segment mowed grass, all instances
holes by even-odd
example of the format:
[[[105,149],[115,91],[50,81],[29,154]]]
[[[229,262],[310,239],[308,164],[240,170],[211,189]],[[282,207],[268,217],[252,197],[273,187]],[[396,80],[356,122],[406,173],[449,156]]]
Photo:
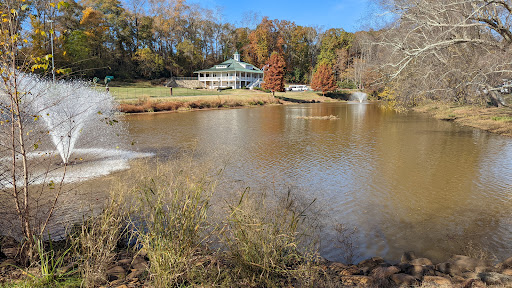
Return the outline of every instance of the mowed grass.
[[[289,102],[323,102],[338,101],[337,99],[321,96],[321,94],[313,91],[301,92],[278,92],[275,97],[270,93],[259,90],[237,89],[218,90],[200,89],[172,88],[172,96],[170,87],[153,85],[148,81],[142,81],[131,83],[114,83],[110,85],[109,91],[120,104],[120,111],[127,113],[156,112],[161,111],[184,111],[194,109],[225,108],[274,104],[285,104]],[[103,86],[96,89],[105,89]]]

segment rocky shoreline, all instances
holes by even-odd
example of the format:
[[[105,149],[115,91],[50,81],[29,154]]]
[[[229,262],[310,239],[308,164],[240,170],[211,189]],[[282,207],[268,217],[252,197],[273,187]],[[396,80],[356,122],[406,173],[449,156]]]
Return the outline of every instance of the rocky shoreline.
[[[346,265],[342,263],[322,260],[318,263],[319,272],[324,274],[329,280],[330,286],[339,287],[467,287],[512,287],[512,257],[500,263],[494,265],[490,261],[472,258],[462,255],[454,255],[445,262],[434,264],[430,259],[417,257],[414,252],[407,252],[402,255],[400,263],[390,263],[379,257],[374,257],[353,265]],[[116,255],[113,262],[106,271],[108,283],[102,287],[130,288],[135,287],[148,287],[146,282],[149,278],[148,268],[151,264],[143,248],[134,254],[125,249],[121,249]],[[23,280],[29,275],[37,275],[41,269],[36,267],[21,269],[16,259],[20,246],[13,238],[3,237],[0,252],[0,284],[8,284]],[[59,269],[59,273],[64,274],[76,268],[76,264],[68,258]]]

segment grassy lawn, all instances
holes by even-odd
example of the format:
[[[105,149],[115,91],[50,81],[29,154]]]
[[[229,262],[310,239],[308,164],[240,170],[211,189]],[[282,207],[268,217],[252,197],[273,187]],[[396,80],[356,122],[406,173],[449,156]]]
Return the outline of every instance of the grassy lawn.
[[[231,89],[221,91],[205,89],[172,88],[173,96],[170,95],[170,88],[162,86],[157,86],[153,85],[148,81],[142,81],[130,83],[114,82],[110,84],[109,90],[116,100],[122,103],[128,103],[133,104],[149,100],[157,102],[187,102],[215,100],[228,100],[243,101],[249,99],[258,99],[271,97],[271,94],[259,90]],[[332,98],[321,96],[321,94],[313,91],[308,91],[304,92],[277,92],[276,96],[286,101],[287,99],[293,102],[324,102],[339,101]],[[104,87],[99,87],[96,89],[104,89]]]

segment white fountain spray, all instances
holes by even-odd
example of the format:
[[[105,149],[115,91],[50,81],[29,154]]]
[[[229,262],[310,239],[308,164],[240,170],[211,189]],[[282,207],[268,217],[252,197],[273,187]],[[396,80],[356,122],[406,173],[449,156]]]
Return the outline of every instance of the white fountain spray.
[[[31,135],[26,138],[31,140],[29,146],[34,145],[34,150],[27,153],[27,157],[32,164],[30,174],[30,184],[43,184],[51,181],[76,182],[98,177],[129,168],[129,159],[153,156],[151,153],[139,153],[126,150],[122,150],[125,131],[124,125],[117,123],[115,113],[117,105],[110,94],[93,88],[88,83],[81,81],[64,81],[52,82],[31,74],[16,73],[16,78],[8,85],[0,86],[0,109],[9,109],[11,102],[9,87],[13,87],[12,83],[16,83],[22,107],[22,120],[26,131]],[[67,168],[58,166],[39,165],[48,160],[52,161],[58,152],[63,164],[74,164]],[[9,125],[0,126],[0,135],[1,141],[9,141]],[[9,153],[1,153],[0,158],[0,165],[10,162],[12,157]],[[4,122],[9,121],[9,113],[0,113],[0,121]],[[11,187],[9,180],[0,179],[0,186]],[[2,76],[8,77],[6,73]]]
[[[351,94],[350,99],[353,101],[359,101],[361,103],[367,100],[368,97],[366,93],[360,92],[356,92]]]
[[[105,124],[100,121],[111,114],[114,106],[112,98],[108,93],[98,91],[87,87],[85,83],[81,82],[66,82],[62,81],[54,84],[47,82],[46,97],[36,97],[34,103],[42,118],[45,122],[47,126],[52,140],[64,163],[68,163],[71,155],[78,140],[82,133],[84,125],[89,124]]]

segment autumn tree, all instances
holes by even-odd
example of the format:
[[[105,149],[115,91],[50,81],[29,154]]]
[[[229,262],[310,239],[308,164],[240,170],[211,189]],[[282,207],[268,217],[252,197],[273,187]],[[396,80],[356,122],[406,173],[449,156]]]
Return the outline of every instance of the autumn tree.
[[[276,52],[271,54],[266,66],[265,76],[263,86],[264,89],[272,90],[273,96],[275,96],[275,90],[280,92],[284,91],[284,77],[286,65],[284,58]]]
[[[323,92],[322,93],[324,96],[326,92],[335,91],[337,88],[332,71],[332,66],[324,63],[319,65],[316,72],[313,75],[311,85],[312,89]]]

